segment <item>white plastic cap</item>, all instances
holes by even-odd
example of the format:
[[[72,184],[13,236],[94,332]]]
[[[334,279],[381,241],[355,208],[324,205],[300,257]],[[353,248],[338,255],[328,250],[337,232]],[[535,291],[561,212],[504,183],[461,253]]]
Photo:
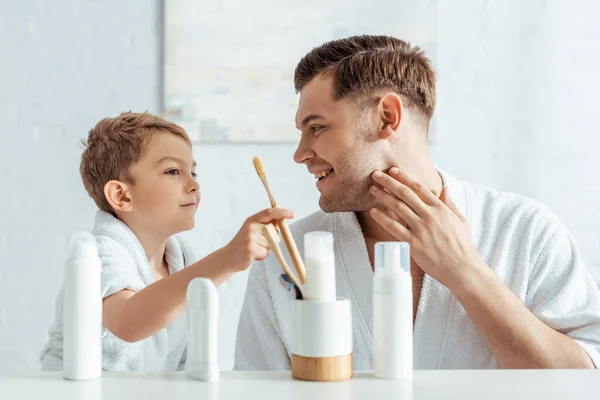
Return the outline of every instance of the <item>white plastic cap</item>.
[[[192,309],[197,308],[209,311],[209,310],[214,309],[218,310],[218,293],[215,285],[209,278],[194,278],[188,285],[186,296],[186,305],[188,309]]]
[[[96,239],[89,231],[79,231],[71,236],[68,252],[67,259],[72,261],[86,259],[84,260],[97,259],[98,257],[98,249]]]
[[[309,232],[304,235],[304,253],[305,259],[313,258],[316,259],[320,259],[325,256],[333,254],[333,246],[334,240],[332,232],[318,231],[312,231],[314,232]]]
[[[406,273],[410,274],[410,247],[408,243],[404,242],[377,242],[375,245],[375,267],[374,269],[375,275],[383,277],[392,277]]]

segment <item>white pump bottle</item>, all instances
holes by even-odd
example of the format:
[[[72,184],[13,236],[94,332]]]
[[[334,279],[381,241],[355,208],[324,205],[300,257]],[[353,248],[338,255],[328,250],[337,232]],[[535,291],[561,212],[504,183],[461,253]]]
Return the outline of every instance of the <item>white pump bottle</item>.
[[[375,244],[375,271],[373,283],[373,358],[374,376],[383,379],[412,379],[413,365],[413,306],[412,283],[410,271],[410,249],[408,244],[403,242],[380,242]]]

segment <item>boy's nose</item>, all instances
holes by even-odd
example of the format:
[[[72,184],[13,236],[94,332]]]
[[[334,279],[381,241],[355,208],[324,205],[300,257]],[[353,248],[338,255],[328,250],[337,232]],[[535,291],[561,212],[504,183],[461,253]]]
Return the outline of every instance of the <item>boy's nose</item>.
[[[199,189],[199,184],[196,180],[192,178],[188,187],[188,192],[190,193],[197,192]]]

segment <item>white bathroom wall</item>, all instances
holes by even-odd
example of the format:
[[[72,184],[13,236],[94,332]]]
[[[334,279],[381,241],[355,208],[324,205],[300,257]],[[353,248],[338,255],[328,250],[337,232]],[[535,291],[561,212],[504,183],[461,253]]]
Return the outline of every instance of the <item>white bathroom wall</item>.
[[[128,109],[155,111],[159,109],[160,78],[159,39],[160,14],[156,4],[141,0],[124,2],[114,1],[108,2],[59,0],[51,2],[29,0],[0,2],[0,163],[2,174],[0,181],[0,372],[38,368],[37,359],[53,317],[55,297],[62,278],[62,267],[68,236],[78,229],[89,228],[93,220],[94,206],[83,189],[79,178],[78,167],[81,150],[78,142],[99,118]]]

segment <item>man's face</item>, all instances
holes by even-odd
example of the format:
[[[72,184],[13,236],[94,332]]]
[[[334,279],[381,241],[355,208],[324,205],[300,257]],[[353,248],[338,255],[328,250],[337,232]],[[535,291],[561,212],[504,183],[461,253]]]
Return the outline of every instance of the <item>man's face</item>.
[[[169,236],[182,231],[191,229],[194,225],[194,217],[200,200],[199,187],[195,179],[195,163],[193,159],[191,146],[181,137],[168,133],[158,133],[153,136],[147,144],[143,155],[139,162],[133,165],[130,171],[135,183],[129,186],[134,207],[130,217],[135,218],[135,224],[148,230]]]
[[[317,76],[304,87],[300,94],[299,105],[296,117],[296,124],[302,133],[300,142],[294,156],[295,162],[305,164],[311,174],[315,175],[317,187],[321,194],[319,202],[320,207],[324,212],[366,211],[375,206],[374,197],[367,191],[372,182],[370,175],[375,169],[385,169],[385,161],[382,155],[382,141],[378,139],[377,123],[369,116],[369,110],[359,110],[352,100],[345,99],[334,101],[332,96],[333,90],[333,79],[327,76]]]

